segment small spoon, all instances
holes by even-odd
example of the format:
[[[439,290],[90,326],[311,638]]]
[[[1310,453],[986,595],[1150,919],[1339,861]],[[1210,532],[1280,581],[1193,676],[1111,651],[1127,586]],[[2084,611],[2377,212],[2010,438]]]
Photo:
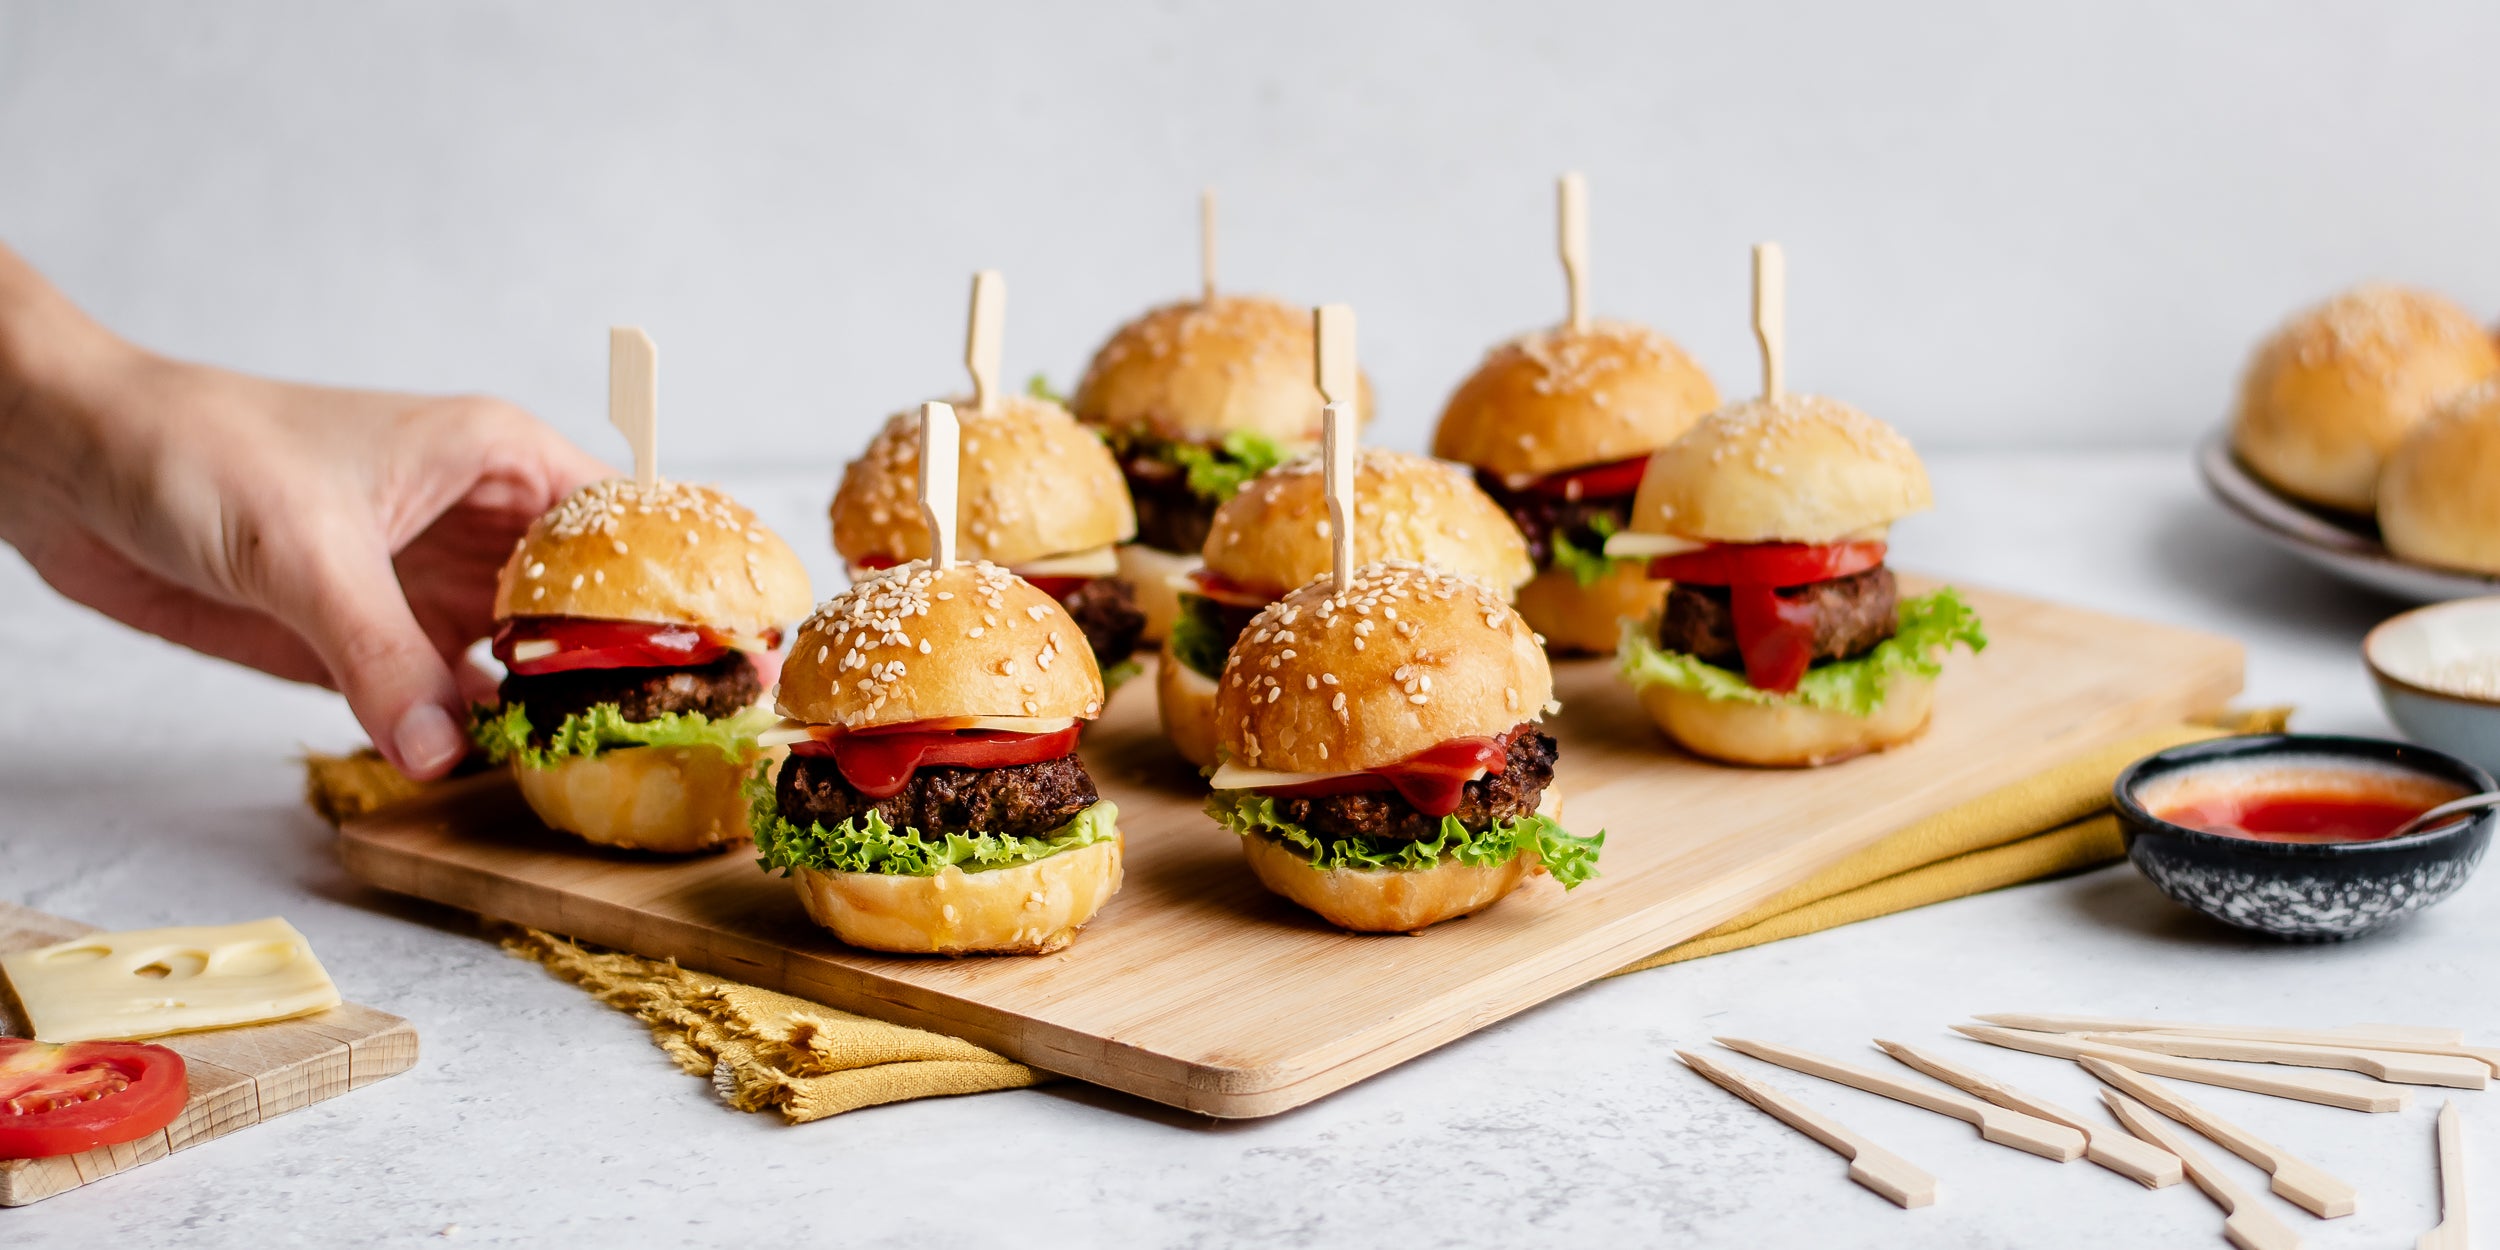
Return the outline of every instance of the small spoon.
[[[2469,795],[2437,805],[2412,818],[2387,835],[2387,840],[2403,837],[2449,821],[2451,817],[2500,807],[2500,791]]]

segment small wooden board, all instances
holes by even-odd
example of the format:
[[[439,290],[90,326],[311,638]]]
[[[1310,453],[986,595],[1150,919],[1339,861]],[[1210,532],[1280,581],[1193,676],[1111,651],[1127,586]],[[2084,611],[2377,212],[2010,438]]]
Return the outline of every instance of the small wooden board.
[[[409,1021],[349,1002],[315,1015],[287,1021],[151,1039],[183,1055],[191,1091],[184,1112],[166,1129],[138,1141],[67,1156],[30,1160],[0,1160],[0,1207],[23,1206],[155,1160],[225,1134],[408,1070],[418,1058],[418,1038]],[[0,953],[44,946],[95,931],[95,927],[0,901]],[[29,1032],[11,996],[0,992],[0,1036],[27,1036]]]
[[[790,883],[762,874],[744,850],[686,861],[601,852],[542,829],[505,778],[478,778],[348,824],[341,853],[350,872],[384,888],[800,995],[847,1010],[953,1034],[1042,1068],[1213,1116],[1271,1115],[1323,1096],[1710,928],[1903,826],[2104,744],[2217,709],[2241,687],[2241,648],[2224,639],[1994,593],[1970,592],[1993,641],[1983,656],[1954,655],[1939,688],[1935,724],[1921,742],[1822,770],[1748,770],[1705,764],[1670,749],[1604,660],[1558,665],[1560,784],[1574,831],[1608,831],[1600,878],[1567,895],[1543,877],[1495,907],[1415,937],[1346,935],[1263,890],[1245,869],[1235,839],[1201,814],[1198,779],[1163,742],[1149,678],[1123,688],[1082,748],[1102,792],[1119,803],[1127,847],[1125,888],[1064,953],[1040,958],[909,959],[848,950],[806,920]]]

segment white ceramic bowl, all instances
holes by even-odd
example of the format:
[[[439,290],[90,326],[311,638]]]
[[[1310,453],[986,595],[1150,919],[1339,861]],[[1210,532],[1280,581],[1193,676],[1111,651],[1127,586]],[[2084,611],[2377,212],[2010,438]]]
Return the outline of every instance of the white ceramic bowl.
[[[2500,596],[2485,596],[2436,604],[2402,613],[2379,624],[2365,638],[2362,650],[2388,716],[2409,739],[2466,759],[2488,771],[2500,772]],[[2460,668],[2475,680],[2459,682]]]
[[[2227,430],[2210,435],[2197,450],[2196,466],[2209,491],[2230,511],[2283,551],[2342,578],[2398,598],[2427,603],[2500,593],[2500,577],[2407,562],[2393,555],[2382,543],[2372,521],[2307,505],[2276,492],[2241,465],[2230,449]]]

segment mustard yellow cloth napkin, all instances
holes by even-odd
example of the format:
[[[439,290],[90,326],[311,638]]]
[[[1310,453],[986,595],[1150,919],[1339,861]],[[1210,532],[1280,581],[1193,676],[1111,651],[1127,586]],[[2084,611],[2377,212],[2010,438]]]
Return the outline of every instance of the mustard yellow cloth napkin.
[[[729,1105],[747,1111],[774,1110],[795,1123],[887,1102],[1028,1086],[1050,1077],[959,1039],[862,1017],[768,990],[691,972],[673,963],[585,947],[537,930],[517,930],[503,945],[644,1021],[663,1050],[688,1072],[709,1077]],[[2212,725],[2180,725],[2111,745],[1905,828],[1711,931],[1641,960],[1616,975],[1786,938],[2112,862],[2124,853],[2106,800],[2113,777],[2131,761],[2171,745],[2234,733],[2280,730],[2289,712],[2272,708]],[[415,786],[369,751],[350,756],[307,756],[307,801],[334,824],[414,793]]]

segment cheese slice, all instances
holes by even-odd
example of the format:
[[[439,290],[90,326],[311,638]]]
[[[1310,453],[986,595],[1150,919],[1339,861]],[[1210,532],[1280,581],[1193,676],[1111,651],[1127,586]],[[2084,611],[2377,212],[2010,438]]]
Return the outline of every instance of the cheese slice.
[[[1118,573],[1118,561],[1113,546],[1106,545],[1093,549],[1040,559],[1016,567],[1013,571],[1020,576],[1078,576],[1097,577],[1110,576]]]
[[[1055,733],[1066,729],[1076,722],[1073,717],[971,716],[936,720],[928,723],[930,730],[988,730],[1021,733]],[[785,719],[772,728],[758,734],[755,741],[762,747],[790,746],[813,737],[810,725]]]
[[[1604,545],[1604,554],[1610,557],[1661,557],[1699,550],[1709,544],[1660,533],[1622,531],[1608,537]]]
[[[0,974],[14,991],[37,1040],[56,1043],[91,1040],[123,1040],[252,1024],[306,1015],[339,1005],[342,998],[301,933],[281,918],[225,926],[179,927],[89,935],[46,947],[0,955]]]
[[[1272,771],[1245,767],[1226,760],[1209,778],[1210,789],[1220,790],[1281,788],[1354,776],[1366,770],[1302,773]],[[1490,770],[1480,767],[1473,770],[1465,780],[1472,781],[1482,778]]]

